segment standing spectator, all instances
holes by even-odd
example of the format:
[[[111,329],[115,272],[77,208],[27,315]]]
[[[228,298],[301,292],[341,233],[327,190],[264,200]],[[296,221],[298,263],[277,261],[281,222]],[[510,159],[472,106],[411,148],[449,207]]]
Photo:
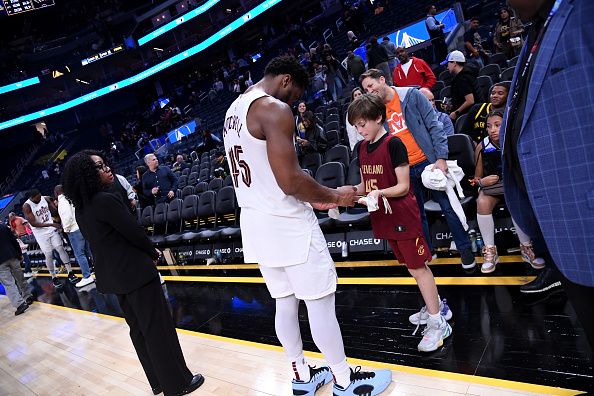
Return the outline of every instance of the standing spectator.
[[[422,59],[414,57],[410,57],[406,49],[402,47],[397,47],[396,52],[400,63],[393,71],[393,77],[394,85],[399,87],[412,86],[419,86],[422,88],[428,88],[429,90],[436,84],[436,78],[430,66]]]
[[[359,133],[354,125],[350,124],[347,113],[345,123],[347,135],[349,141],[349,145],[352,152],[357,142],[364,140],[364,137]],[[352,90],[351,97],[351,103],[357,98],[363,95],[363,90],[359,87],[357,87]]]
[[[359,83],[359,79],[360,75],[364,73],[366,70],[365,64],[360,56],[353,53],[353,51],[348,51],[347,56],[347,72],[357,86]]]
[[[305,139],[297,138],[297,142],[300,146],[303,154],[316,152],[323,153],[326,149],[328,144],[322,127],[317,122],[314,113],[310,111],[306,111],[303,115],[303,124],[305,128]]]
[[[100,292],[116,294],[125,319],[130,328],[130,336],[138,357],[154,394],[179,395],[188,394],[203,384],[204,378],[199,374],[193,375],[186,365],[169,307],[162,290],[155,264],[161,253],[153,247],[145,232],[118,197],[108,192],[115,178],[101,153],[85,149],[71,157],[64,172],[64,193],[76,208],[76,219],[84,236],[89,242],[94,253],[97,288]]]
[[[29,291],[27,283],[24,278],[20,265],[22,259],[21,250],[15,236],[6,225],[0,222],[0,282],[4,287],[6,294],[14,308],[16,308],[15,315],[19,315],[23,313],[34,300],[34,299]]]
[[[541,292],[562,284],[583,327],[591,348],[594,348],[594,256],[591,251],[594,241],[594,212],[593,208],[594,174],[594,158],[587,149],[594,146],[594,106],[591,99],[594,88],[594,40],[592,36],[591,17],[594,13],[594,2],[581,0],[563,1],[509,0],[510,6],[514,7],[523,21],[532,23],[526,44],[522,50],[512,84],[501,135],[503,158],[503,175],[506,203],[518,225],[532,238],[536,254],[541,254],[547,265],[532,282],[521,287],[522,292]]]
[[[366,48],[367,52],[368,69],[376,69],[381,70],[386,77],[386,81],[388,85],[393,85],[392,78],[392,71],[389,67],[388,62],[388,54],[385,48],[377,43],[377,36],[371,36],[368,41]]]
[[[303,116],[307,109],[306,104],[304,101],[300,101],[298,105],[298,112],[295,118],[296,132],[296,136],[300,138],[304,138],[305,136],[305,127],[303,123]]]
[[[441,63],[447,63],[447,69],[453,77],[451,84],[451,102],[452,110],[450,114],[450,119],[455,120],[461,115],[466,114],[478,99],[477,90],[478,92],[476,77],[473,72],[466,67],[466,59],[462,53],[456,50],[451,52],[445,62]]]
[[[326,52],[324,58],[324,62],[326,70],[326,83],[328,94],[332,99],[333,101],[337,101],[338,97],[338,91],[342,89],[343,85],[343,82],[340,69],[341,65],[331,53]]]
[[[440,62],[447,54],[447,45],[445,39],[445,34],[443,30],[445,27],[445,25],[437,20],[435,16],[437,12],[435,5],[430,5],[427,9],[427,15],[425,23],[432,45],[434,49],[434,63]]]
[[[490,273],[495,271],[499,258],[495,242],[495,227],[492,213],[496,205],[503,200],[503,189],[501,155],[499,133],[503,118],[503,112],[495,111],[488,115],[487,120],[488,136],[476,147],[475,154],[476,165],[475,182],[480,187],[479,196],[477,200],[477,221],[484,243],[482,251],[483,261],[481,268],[481,273]],[[530,239],[514,221],[514,226],[520,242],[520,246],[523,260],[529,263],[534,269],[544,269],[544,260],[535,256]]]
[[[392,72],[394,70],[398,63],[398,61],[396,57],[397,55],[397,48],[395,44],[391,42],[388,36],[384,36],[381,45],[385,48],[388,55],[388,62],[389,68]]]
[[[178,187],[178,178],[167,166],[159,166],[158,158],[153,154],[148,154],[143,158],[148,168],[142,177],[142,183],[143,191],[146,196],[153,196],[156,204],[159,203],[170,202],[174,197]]]
[[[370,69],[361,76],[362,87],[369,93],[375,93],[381,97],[386,105],[387,121],[391,133],[401,139],[407,149],[410,167],[410,176],[420,213],[425,237],[427,242],[431,241],[427,219],[424,207],[426,190],[421,181],[421,174],[428,165],[434,164],[433,169],[440,169],[444,174],[448,172],[447,161],[448,155],[448,148],[446,135],[427,99],[416,89],[407,87],[403,88],[388,86],[381,71],[374,69]],[[445,191],[430,190],[432,197],[440,206],[453,236],[457,249],[461,254],[462,268],[467,269],[475,268],[476,264],[471,248],[471,243],[466,231],[452,207]]]
[[[493,85],[490,95],[490,101],[487,103],[478,103],[473,106],[468,113],[460,132],[469,135],[473,140],[477,144],[483,141],[483,139],[487,137],[486,122],[487,115],[496,111],[504,113],[510,86],[510,82],[501,82]]]
[[[136,193],[138,200],[138,206],[142,209],[148,206],[154,205],[154,197],[151,195],[148,196],[144,194],[144,191],[142,187],[142,177],[147,169],[146,167],[141,165],[136,168],[136,176],[137,184],[133,185],[133,189]]]
[[[440,111],[436,108],[434,95],[433,95],[432,91],[427,88],[421,88],[420,91],[428,100],[431,104],[437,117],[438,121],[442,126],[446,136],[450,136],[455,133],[455,129],[451,119],[450,119],[448,115]]]
[[[347,34],[347,36],[349,43],[350,50],[353,51],[360,46],[360,43],[353,31],[348,31]]]
[[[76,221],[75,214],[75,209],[71,202],[67,199],[63,193],[62,185],[56,185],[54,191],[58,204],[58,211],[62,224],[63,230],[66,234],[70,243],[76,259],[81,269],[83,277],[75,286],[78,288],[91,284],[95,281],[91,274],[89,263],[87,257],[91,256],[88,243],[83,236]]]
[[[523,26],[520,20],[512,16],[508,7],[502,7],[499,12],[499,19],[494,32],[493,40],[497,52],[502,53],[509,59],[510,59],[518,55],[524,43],[523,42],[522,34],[524,31]]]
[[[474,62],[480,67],[484,67],[486,55],[487,56],[482,47],[482,38],[478,31],[480,24],[479,18],[474,17],[470,19],[470,24],[468,29],[465,33],[463,37],[466,51],[469,62]]]

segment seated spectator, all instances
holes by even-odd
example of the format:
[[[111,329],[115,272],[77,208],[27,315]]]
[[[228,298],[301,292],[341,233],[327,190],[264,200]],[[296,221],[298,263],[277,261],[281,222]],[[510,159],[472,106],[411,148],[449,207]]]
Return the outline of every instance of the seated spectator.
[[[347,136],[349,140],[349,145],[352,152],[357,142],[364,140],[364,137],[357,131],[356,127],[351,124],[348,119],[348,113],[346,116],[346,120],[345,124],[346,128]],[[352,90],[351,97],[351,103],[357,98],[363,95],[363,90],[359,87],[357,87]]]
[[[436,78],[430,66],[422,59],[414,57],[410,57],[405,48],[401,47],[396,47],[396,53],[400,63],[393,71],[393,77],[394,85],[399,87],[412,86],[419,86],[422,88],[426,88],[430,89],[436,84]]]
[[[495,227],[492,213],[496,205],[503,201],[503,188],[501,151],[499,139],[499,132],[503,119],[503,112],[496,111],[489,114],[487,118],[487,127],[488,135],[477,147],[475,153],[476,163],[475,182],[480,188],[477,203],[477,221],[484,243],[482,252],[484,260],[481,269],[481,273],[491,273],[496,269],[499,259],[495,242]],[[530,238],[522,231],[514,221],[514,226],[521,244],[520,246],[523,260],[528,262],[535,268],[544,268],[544,260],[535,257]]]
[[[502,53],[509,59],[519,55],[521,49],[524,43],[522,36],[524,31],[522,22],[519,19],[512,16],[508,7],[502,7],[499,12],[499,19],[494,31],[493,40],[495,47],[497,53]]]
[[[310,111],[306,111],[303,115],[303,122],[305,129],[305,139],[297,138],[297,142],[300,147],[303,154],[316,152],[323,153],[327,147],[327,141],[323,129],[316,121],[314,113]]]
[[[175,196],[178,185],[178,178],[171,170],[171,169],[165,166],[159,166],[159,162],[155,154],[148,154],[143,158],[148,168],[148,170],[142,175],[142,188],[145,196],[153,196],[156,203],[162,203],[171,201]]]
[[[479,67],[483,67],[488,61],[488,54],[483,50],[482,45],[482,38],[478,31],[480,24],[479,18],[475,17],[470,19],[470,24],[468,29],[465,33],[463,37],[467,56],[469,62],[475,62]]]
[[[190,167],[190,165],[189,164],[185,162],[183,155],[179,154],[178,154],[174,163],[172,164],[171,169],[174,172],[178,171],[182,171],[185,169]]]
[[[450,119],[448,115],[440,111],[436,108],[434,95],[430,89],[426,88],[421,88],[420,91],[427,98],[431,104],[437,117],[438,123],[440,123],[446,135],[446,136],[450,136],[455,133],[455,129],[451,119]]]
[[[478,144],[487,136],[486,123],[487,115],[492,112],[498,111],[502,113],[504,112],[507,101],[510,85],[508,81],[494,84],[491,90],[489,103],[479,103],[474,105],[467,114],[469,115],[466,118],[461,132],[468,135]]]
[[[146,167],[141,165],[136,168],[136,173],[137,183],[133,186],[133,190],[135,191],[138,198],[138,206],[142,209],[148,206],[154,205],[154,197],[145,195],[142,186],[142,177],[147,169]]]
[[[450,119],[455,120],[461,115],[467,113],[476,101],[478,89],[476,79],[476,75],[470,70],[465,67],[466,63],[466,59],[460,51],[455,50],[450,53],[447,59],[443,64],[447,62],[447,69],[453,76],[451,84],[451,102],[452,110],[450,114]]]
[[[305,136],[305,128],[303,124],[303,115],[306,111],[307,109],[306,104],[304,101],[300,101],[298,105],[298,113],[295,117],[296,132],[296,136],[300,138],[304,138]]]
[[[360,75],[366,71],[365,63],[359,55],[355,55],[352,51],[348,51],[346,65],[347,63],[347,72],[350,78],[354,81],[355,85],[359,85],[359,79]]]

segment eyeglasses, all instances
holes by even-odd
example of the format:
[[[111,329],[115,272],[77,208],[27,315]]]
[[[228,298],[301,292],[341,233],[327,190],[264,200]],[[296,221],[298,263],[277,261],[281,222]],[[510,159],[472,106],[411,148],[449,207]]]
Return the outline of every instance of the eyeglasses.
[[[108,172],[110,169],[111,168],[107,165],[103,163],[96,163],[95,168],[104,172]]]

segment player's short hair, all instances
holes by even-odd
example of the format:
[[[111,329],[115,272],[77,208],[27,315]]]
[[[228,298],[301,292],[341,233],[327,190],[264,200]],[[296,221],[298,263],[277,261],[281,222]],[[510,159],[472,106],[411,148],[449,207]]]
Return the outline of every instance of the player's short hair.
[[[374,79],[379,80],[380,77],[384,77],[385,79],[385,75],[381,70],[377,69],[370,69],[360,75],[359,80],[360,83],[362,83],[364,79],[369,77]]]
[[[40,194],[40,191],[37,189],[31,189],[29,192],[29,198],[32,198]]]
[[[290,75],[294,85],[304,89],[308,86],[309,80],[308,74],[306,70],[294,56],[280,56],[272,59],[267,65],[264,71],[264,76],[276,76],[286,74]]]
[[[347,111],[349,124],[353,125],[358,121],[362,119],[365,120],[377,120],[381,115],[381,123],[384,123],[386,119],[386,107],[382,99],[377,94],[364,94],[353,101],[350,104]]]

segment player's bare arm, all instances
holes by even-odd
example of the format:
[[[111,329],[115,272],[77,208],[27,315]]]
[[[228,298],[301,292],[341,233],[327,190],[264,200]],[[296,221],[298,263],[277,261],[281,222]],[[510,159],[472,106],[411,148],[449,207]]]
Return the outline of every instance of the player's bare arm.
[[[293,196],[302,201],[314,203],[333,203],[343,206],[352,206],[356,196],[353,188],[343,188],[335,190],[320,185],[311,177],[301,170],[299,165],[293,142],[294,124],[292,113],[288,105],[271,97],[265,97],[254,102],[251,107],[247,117],[248,129],[254,137],[267,140],[267,151],[271,168],[279,186],[285,194]]]

